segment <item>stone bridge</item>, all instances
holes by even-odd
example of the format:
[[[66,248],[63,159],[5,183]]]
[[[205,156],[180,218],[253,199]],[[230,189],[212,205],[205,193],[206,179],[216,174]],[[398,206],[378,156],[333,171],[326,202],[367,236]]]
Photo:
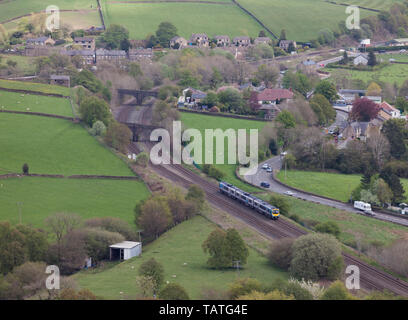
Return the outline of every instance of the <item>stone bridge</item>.
[[[139,142],[150,141],[150,135],[153,130],[158,129],[161,127],[151,125],[147,125],[136,123],[131,123],[121,122],[124,124],[132,131],[132,141],[135,142]]]
[[[122,89],[118,89],[117,91],[119,98],[120,103],[122,103],[124,95],[129,95],[135,97],[136,99],[136,104],[138,105],[142,105],[143,101],[146,97],[157,97],[159,92],[155,91],[140,90]]]

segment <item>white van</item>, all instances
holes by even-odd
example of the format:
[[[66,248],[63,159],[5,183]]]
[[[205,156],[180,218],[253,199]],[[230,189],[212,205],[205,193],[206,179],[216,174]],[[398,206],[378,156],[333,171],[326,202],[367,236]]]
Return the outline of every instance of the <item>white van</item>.
[[[371,205],[368,203],[367,203],[360,201],[355,201],[354,204],[354,208],[355,208],[362,211],[367,214],[370,215],[374,216],[375,215],[372,210]]]

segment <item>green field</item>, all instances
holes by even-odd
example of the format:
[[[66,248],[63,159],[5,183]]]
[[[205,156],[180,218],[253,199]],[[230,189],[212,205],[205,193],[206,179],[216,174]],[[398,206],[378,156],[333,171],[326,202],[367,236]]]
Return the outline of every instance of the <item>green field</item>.
[[[6,21],[10,19],[34,12],[38,12],[43,11],[50,5],[54,5],[58,7],[62,10],[91,9],[91,4],[93,8],[97,7],[97,0],[51,0],[53,1],[45,0],[5,0],[0,2],[0,23]]]
[[[322,0],[237,0],[241,5],[252,13],[279,37],[281,29],[285,29],[287,38],[299,41],[306,41],[316,39],[320,30],[327,28],[334,30],[338,30],[338,23],[346,20],[348,16],[345,12],[346,7],[331,4]],[[362,18],[376,13],[365,10],[360,10],[361,19]]]
[[[223,130],[231,128],[236,130],[241,129],[258,129],[259,131],[265,126],[266,122],[241,119],[227,118],[188,113],[181,113],[181,119],[186,128],[191,128],[198,129],[204,137],[204,133],[205,129],[215,129],[219,128]],[[221,165],[218,164],[215,166],[225,173],[225,180],[239,187],[249,191],[256,191],[257,189],[249,186],[240,181],[235,175],[236,165],[223,164]],[[228,163],[227,150],[227,143],[224,144],[225,163]],[[203,151],[206,144],[203,141]],[[214,143],[214,155],[215,153],[215,141]]]
[[[360,175],[350,175],[333,173],[315,172],[305,171],[287,170],[286,175],[284,170],[281,170],[277,176],[279,180],[293,187],[320,195],[346,202],[347,202],[350,197],[351,192],[359,185],[361,177]],[[403,185],[407,195],[408,195],[408,179],[400,179]]]
[[[390,8],[394,3],[398,3],[403,4],[404,0],[347,0],[341,1],[337,0],[331,1],[333,2],[345,4],[361,6],[361,7],[374,9],[379,10],[385,10]]]
[[[403,85],[404,81],[408,79],[407,75],[408,73],[408,65],[402,64],[390,64],[378,70],[372,71],[367,71],[349,70],[337,68],[324,68],[324,70],[330,72],[334,78],[344,78],[361,80],[367,83],[374,81],[375,82],[384,82],[392,84]],[[387,59],[389,59],[387,54]]]
[[[69,100],[64,98],[60,98],[36,95],[24,94],[12,92],[4,91],[0,90],[0,110],[11,110],[16,111],[35,112],[52,114],[70,117],[73,117],[72,108]]]
[[[1,64],[6,66],[6,62],[9,60],[16,62],[17,62],[17,68],[22,71],[23,75],[33,75],[35,72],[34,58],[25,56],[1,54],[0,56],[1,58]]]
[[[109,299],[117,299],[124,298],[129,299],[136,298],[138,293],[136,282],[139,266],[144,262],[153,257],[158,261],[163,264],[165,272],[165,281],[182,285],[187,291],[191,299],[199,299],[203,287],[225,290],[228,284],[234,281],[238,275],[234,269],[217,271],[207,268],[206,263],[208,256],[204,254],[201,246],[203,242],[214,229],[215,225],[198,216],[190,220],[178,225],[152,243],[143,248],[143,256],[124,262],[104,271],[94,270],[82,271],[73,277],[81,287],[87,288],[97,295]],[[256,278],[266,285],[278,277],[285,279],[287,274],[269,265],[267,259],[251,249],[247,264],[244,269],[240,271],[240,277],[251,277]]]
[[[78,124],[65,120],[26,115],[20,115],[0,113],[0,147],[3,155],[0,159],[0,173],[11,172],[21,172],[22,165],[27,162],[31,173],[64,174],[62,175],[83,174],[114,175],[128,176],[133,174],[129,168],[111,152],[102,146]]]
[[[22,222],[37,227],[44,227],[43,221],[46,217],[58,212],[76,213],[84,219],[96,217],[116,217],[133,224],[134,220],[134,207],[138,201],[148,197],[149,192],[143,182],[135,181],[125,181],[102,179],[66,179],[25,177],[0,180],[0,220],[5,220],[15,223],[19,223],[19,210],[16,202],[22,202]]]
[[[131,38],[145,39],[147,35],[152,34],[157,30],[158,26],[161,22],[168,21],[172,23],[177,27],[179,35],[189,39],[192,33],[205,33],[210,37],[219,34],[223,34],[233,36],[245,35],[256,37],[262,28],[260,25],[237,7],[231,4],[232,2],[225,0],[226,4],[193,3],[115,3],[104,0],[102,3],[103,12],[106,24],[120,24],[124,26],[129,30]]]
[[[62,86],[45,84],[20,81],[15,81],[0,79],[0,87],[5,88],[11,89],[26,90],[40,92],[50,94],[57,94],[66,96],[70,96],[71,92],[70,88],[64,87]]]

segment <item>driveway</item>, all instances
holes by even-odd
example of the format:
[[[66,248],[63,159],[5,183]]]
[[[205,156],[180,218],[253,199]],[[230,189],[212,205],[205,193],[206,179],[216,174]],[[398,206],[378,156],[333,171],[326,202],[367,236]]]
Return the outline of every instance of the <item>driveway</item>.
[[[304,200],[329,206],[335,208],[358,214],[364,214],[360,211],[356,210],[349,204],[344,203],[332,200],[326,199],[322,197],[312,195],[292,189],[292,188],[283,186],[272,179],[272,173],[267,173],[266,170],[262,169],[262,165],[266,163],[270,165],[273,170],[276,171],[280,170],[282,166],[282,160],[281,156],[276,156],[259,164],[258,169],[256,174],[248,176],[242,176],[246,181],[259,187],[260,187],[261,182],[267,182],[271,185],[269,189],[261,188],[267,190],[280,194],[285,194],[286,191],[291,191],[294,193],[293,197]],[[386,221],[393,222],[406,226],[408,226],[408,220],[403,218],[396,217],[381,213],[376,213],[375,218]]]

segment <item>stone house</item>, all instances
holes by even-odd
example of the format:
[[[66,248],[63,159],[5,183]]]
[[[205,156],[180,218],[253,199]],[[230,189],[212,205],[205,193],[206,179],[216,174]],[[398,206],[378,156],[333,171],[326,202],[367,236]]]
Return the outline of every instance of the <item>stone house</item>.
[[[293,44],[293,47],[296,49],[297,46],[296,41],[290,40],[280,40],[279,45],[279,47],[283,50],[288,51],[290,45]]]
[[[381,125],[375,121],[367,122],[362,122],[356,121],[349,124],[342,133],[344,138],[349,139],[359,139],[363,141],[367,141],[365,140],[370,137],[370,135],[374,132],[379,132],[381,128]]]
[[[74,44],[78,46],[82,46],[82,49],[85,50],[95,50],[95,39],[92,37],[75,37],[74,40]]]
[[[190,43],[191,45],[195,45],[199,47],[208,47],[209,45],[209,39],[207,35],[202,33],[203,34],[197,33],[193,33],[190,39]]]
[[[247,36],[238,36],[240,37],[235,37],[233,40],[233,44],[238,47],[246,47],[250,45],[251,43],[251,41],[249,37]]]
[[[266,89],[260,92],[255,91],[251,92],[250,101],[251,108],[254,110],[258,110],[265,105],[274,105],[282,103],[285,100],[293,98],[294,94],[292,91],[285,89]]]
[[[180,49],[186,47],[187,45],[187,40],[182,37],[178,36],[174,36],[170,41],[170,47],[176,49],[176,48]]]
[[[151,60],[153,58],[154,54],[152,49],[150,48],[140,48],[136,49],[130,49],[128,53],[129,59],[131,61]]]
[[[59,53],[62,55],[65,55],[71,57],[77,56],[81,56],[83,58],[83,62],[86,66],[87,65],[95,64],[95,51],[89,50],[63,50]]]
[[[56,43],[55,42],[52,38],[44,36],[42,37],[34,38],[30,38],[26,40],[26,44],[28,45],[35,46],[45,46],[47,45],[52,46]]]
[[[214,37],[214,39],[216,43],[217,47],[228,47],[230,45],[231,41],[229,37],[230,36],[222,35],[218,35]]]
[[[264,44],[269,44],[273,41],[270,38],[266,37],[257,37],[256,39],[255,37],[254,43],[255,45]]]
[[[50,78],[50,84],[53,85],[59,85],[64,86],[69,88],[70,86],[70,77],[65,75],[51,75]]]
[[[98,49],[95,53],[95,57],[96,63],[98,63],[104,61],[114,62],[115,63],[120,64],[125,60],[127,59],[127,55],[126,51],[122,50],[115,50]]]

